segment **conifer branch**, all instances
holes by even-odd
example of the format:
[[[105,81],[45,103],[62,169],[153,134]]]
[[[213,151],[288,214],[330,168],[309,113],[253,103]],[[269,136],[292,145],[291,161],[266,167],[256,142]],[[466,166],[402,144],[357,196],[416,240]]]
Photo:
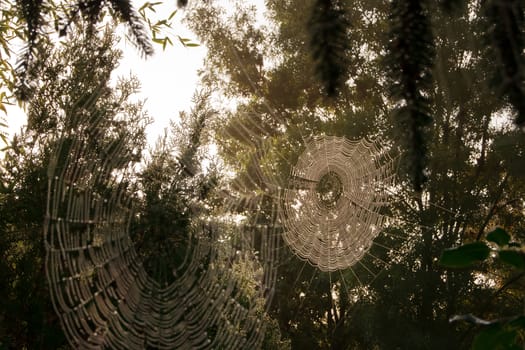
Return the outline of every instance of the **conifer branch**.
[[[349,63],[347,57],[347,50],[349,49],[348,38],[349,22],[346,17],[345,11],[340,1],[322,0],[317,0],[312,13],[309,23],[310,46],[315,64],[315,71],[324,86],[326,93],[329,97],[335,97],[340,89],[345,83],[347,78]]]
[[[432,69],[434,58],[434,45],[430,22],[422,1],[418,0],[395,0],[391,3],[389,51],[387,58],[387,67],[390,79],[391,94],[398,106],[394,114],[396,121],[396,127],[400,134],[400,138],[408,155],[409,167],[412,176],[413,186],[416,191],[421,191],[426,179],[425,171],[427,154],[427,128],[431,121],[430,101],[428,97],[432,81]]]
[[[145,56],[151,56],[154,52],[154,50],[148,35],[148,33],[139,15],[136,11],[132,6],[130,0],[111,0],[111,4],[114,10],[118,13],[122,20],[128,24],[130,32],[134,38],[136,46],[140,49]]]

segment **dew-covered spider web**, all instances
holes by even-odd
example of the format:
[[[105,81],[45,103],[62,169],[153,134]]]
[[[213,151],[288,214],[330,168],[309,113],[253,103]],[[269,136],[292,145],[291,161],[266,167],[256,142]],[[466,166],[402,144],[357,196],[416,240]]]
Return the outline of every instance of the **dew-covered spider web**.
[[[375,241],[382,233],[389,218],[385,215],[395,183],[396,161],[379,137],[372,141],[366,138],[351,140],[343,136],[330,136],[321,132],[304,134],[296,129],[297,141],[265,133],[266,122],[282,124],[284,129],[288,127],[286,119],[279,119],[274,113],[269,121],[263,121],[264,115],[246,111],[245,118],[231,122],[224,128],[225,138],[237,140],[249,155],[239,153],[226,155],[237,161],[239,171],[233,181],[232,190],[237,194],[236,203],[243,201],[252,212],[264,213],[264,199],[278,204],[277,232],[285,245],[279,249],[288,249],[297,257],[323,272],[335,272],[352,270],[358,281],[374,278],[380,270],[386,266],[391,247]],[[223,144],[223,151],[228,152],[232,144]],[[364,273],[368,276],[357,276]]]
[[[287,188],[283,190],[282,210],[280,216],[285,228],[283,236],[285,241],[298,256],[324,271],[332,271],[349,268],[358,262],[369,249],[382,227],[385,218],[380,212],[381,208],[388,204],[388,194],[384,188],[393,185],[394,173],[392,158],[381,147],[379,140],[372,142],[365,139],[351,142],[344,137],[320,136],[312,139],[305,147],[292,170]]]
[[[275,252],[278,235],[271,233],[275,225],[252,225],[227,212],[216,215],[194,215],[187,231],[182,233],[177,226],[166,231],[186,243],[174,244],[173,255],[178,255],[167,268],[156,270],[146,266],[146,259],[134,243],[131,232],[136,200],[140,196],[134,183],[136,176],[132,152],[126,146],[131,136],[118,127],[119,123],[109,123],[95,114],[60,134],[48,171],[49,183],[45,237],[47,254],[46,269],[53,305],[60,318],[66,336],[72,348],[91,349],[109,348],[114,349],[240,349],[259,348],[265,333],[264,315],[273,289]],[[267,217],[268,222],[277,220],[277,208]],[[165,249],[169,249],[169,237],[165,237]],[[170,274],[168,279],[160,273]],[[89,111],[89,103],[83,110]]]

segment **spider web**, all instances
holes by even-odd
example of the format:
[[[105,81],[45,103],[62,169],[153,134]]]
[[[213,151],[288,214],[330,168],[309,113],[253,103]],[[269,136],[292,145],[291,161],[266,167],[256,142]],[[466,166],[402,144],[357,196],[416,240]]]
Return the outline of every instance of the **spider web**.
[[[375,241],[383,232],[389,218],[383,214],[389,202],[391,192],[395,185],[395,159],[379,137],[372,141],[365,139],[350,140],[342,136],[332,136],[312,131],[301,132],[289,124],[287,120],[272,113],[270,119],[265,121],[263,115],[248,111],[240,113],[240,120],[231,120],[217,139],[227,157],[236,159],[233,166],[238,170],[232,184],[232,190],[237,194],[236,203],[243,202],[247,212],[264,213],[263,197],[277,205],[276,232],[285,243],[284,249],[289,249],[299,258],[324,272],[332,272],[351,269],[360,282],[363,278],[359,274],[364,273],[374,278],[385,265],[392,248]],[[288,135],[278,136],[269,132],[269,124],[282,125],[284,129],[290,127]],[[241,146],[222,142],[223,139],[237,140]],[[244,152],[227,153],[244,146]],[[294,133],[299,136],[294,140],[287,138]]]
[[[270,299],[274,274],[272,267],[275,257],[276,235],[270,233],[274,225],[250,225],[225,212],[217,217],[204,216],[195,218],[187,235],[187,250],[181,264],[174,269],[174,277],[171,283],[146,272],[143,258],[138,254],[130,235],[130,227],[137,195],[133,182],[135,170],[126,145],[131,136],[110,128],[100,117],[90,122],[61,133],[48,170],[49,185],[45,228],[46,256],[46,269],[53,305],[60,318],[66,336],[72,348],[95,349],[105,348],[120,349],[209,349],[214,348],[243,349],[260,346],[265,332],[264,314]]]
[[[384,188],[393,185],[394,173],[392,158],[382,150],[379,139],[373,142],[364,139],[352,142],[343,137],[327,136],[314,137],[307,145],[292,170],[288,188],[284,189],[283,199],[281,203],[281,219],[285,227],[284,240],[299,257],[306,260],[323,271],[334,271],[350,267],[357,263],[371,247],[374,239],[379,233],[385,220],[384,216],[380,214],[380,209],[387,204],[388,196]]]

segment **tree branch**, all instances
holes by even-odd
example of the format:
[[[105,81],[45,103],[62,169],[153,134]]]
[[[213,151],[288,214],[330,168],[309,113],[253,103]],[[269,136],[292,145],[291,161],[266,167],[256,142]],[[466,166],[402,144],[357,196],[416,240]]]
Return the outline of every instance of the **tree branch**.
[[[506,185],[509,176],[508,172],[498,187],[497,194],[492,204],[491,208],[479,230],[476,237],[476,241],[479,241],[486,227],[496,212],[498,208],[497,204],[503,193],[504,186]]]

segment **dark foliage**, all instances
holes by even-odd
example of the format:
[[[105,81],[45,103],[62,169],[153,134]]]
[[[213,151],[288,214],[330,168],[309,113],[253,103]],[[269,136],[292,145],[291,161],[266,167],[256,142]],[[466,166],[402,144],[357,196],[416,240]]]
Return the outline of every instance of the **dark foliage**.
[[[387,61],[387,68],[391,81],[391,94],[398,105],[394,113],[397,128],[400,134],[403,145],[407,152],[409,167],[411,171],[414,190],[420,192],[426,180],[425,170],[427,151],[427,127],[431,122],[430,101],[428,95],[432,80],[432,69],[434,57],[434,46],[432,32],[429,18],[423,2],[419,0],[395,0],[391,3],[390,24],[390,36]]]
[[[324,86],[326,93],[329,97],[335,97],[347,79],[349,65],[347,51],[349,47],[348,38],[348,32],[350,24],[347,18],[343,4],[339,1],[323,0],[317,0],[316,4],[313,8],[312,14],[309,22],[310,46],[315,64],[315,71]]]
[[[447,12],[447,13],[451,13],[458,9],[459,8],[464,5],[464,1],[462,0],[441,0],[440,2],[441,8]]]
[[[22,0],[17,3],[20,17],[26,22],[27,32],[27,44],[20,56],[16,69],[16,73],[19,78],[16,84],[16,89],[18,96],[21,100],[26,100],[30,97],[28,95],[29,89],[27,80],[25,77],[28,71],[30,63],[33,61],[33,56],[36,49],[38,37],[38,33],[42,24],[42,13],[41,15],[43,0]]]
[[[192,227],[195,217],[202,214],[204,209],[202,203],[216,183],[215,173],[204,175],[199,152],[207,119],[211,113],[207,105],[207,96],[200,96],[191,114],[182,114],[184,125],[180,130],[175,129],[169,140],[166,135],[158,141],[150,160],[146,162],[145,169],[138,174],[139,189],[143,194],[143,198],[138,201],[138,213],[131,225],[131,235],[138,253],[144,260],[144,266],[149,275],[162,285],[173,283],[178,276],[183,275],[187,266],[187,256],[195,249],[196,239],[192,235]],[[177,156],[173,154],[172,146],[179,152]]]

